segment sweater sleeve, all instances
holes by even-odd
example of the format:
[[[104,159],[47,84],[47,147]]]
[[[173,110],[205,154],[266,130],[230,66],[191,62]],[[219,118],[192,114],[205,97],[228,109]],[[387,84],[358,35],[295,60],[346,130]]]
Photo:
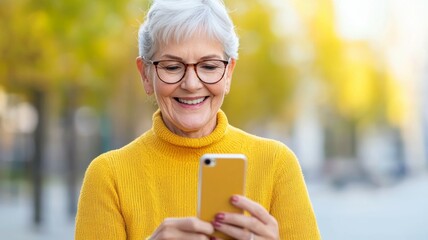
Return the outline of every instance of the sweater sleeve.
[[[120,203],[116,187],[115,180],[112,170],[109,166],[107,159],[105,159],[101,156],[91,162],[85,174],[79,200],[76,218],[75,240],[102,239],[106,240],[111,239],[116,239],[114,240],[126,239],[125,223],[120,210]]]
[[[281,239],[294,240],[314,240],[321,239],[313,210],[309,197],[300,166],[296,157],[292,151],[286,147],[281,147],[276,156],[276,160],[278,165],[276,169],[276,182],[274,186],[272,200],[271,213],[278,221]]]

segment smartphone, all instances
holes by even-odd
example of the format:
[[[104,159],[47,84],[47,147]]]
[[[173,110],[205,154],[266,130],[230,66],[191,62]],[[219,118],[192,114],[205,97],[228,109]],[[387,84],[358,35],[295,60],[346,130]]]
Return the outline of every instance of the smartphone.
[[[241,154],[204,154],[200,159],[198,186],[198,208],[197,212],[200,219],[211,223],[215,218],[215,214],[222,212],[243,213],[243,210],[235,207],[230,203],[231,196],[235,194],[245,195],[245,181],[247,162],[245,155]],[[231,238],[219,232],[215,232],[212,236],[222,238],[226,240]]]

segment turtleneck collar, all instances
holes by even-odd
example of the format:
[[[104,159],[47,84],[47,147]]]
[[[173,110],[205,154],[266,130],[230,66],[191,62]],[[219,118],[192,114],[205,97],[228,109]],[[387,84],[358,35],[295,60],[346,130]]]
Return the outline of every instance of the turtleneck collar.
[[[227,118],[225,114],[222,110],[219,110],[217,114],[217,124],[213,132],[206,136],[199,138],[192,138],[184,137],[177,135],[169,130],[163,122],[160,109],[153,114],[153,125],[152,129],[155,135],[162,140],[171,144],[183,147],[198,148],[207,146],[217,142],[224,137],[226,133],[228,124]]]

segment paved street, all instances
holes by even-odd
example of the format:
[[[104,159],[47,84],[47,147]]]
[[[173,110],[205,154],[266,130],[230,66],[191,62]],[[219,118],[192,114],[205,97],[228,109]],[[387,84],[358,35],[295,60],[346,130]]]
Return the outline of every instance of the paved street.
[[[67,216],[66,211],[66,204],[65,199],[66,193],[62,185],[54,184],[49,184],[44,197],[46,200],[44,207],[43,222],[44,224],[36,228],[32,223],[32,216],[31,201],[27,198],[28,192],[20,192],[19,194],[20,198],[7,197],[6,199],[0,198],[0,240],[70,240],[74,239],[73,230],[74,232],[74,219]]]
[[[340,192],[331,191],[322,187],[314,188],[310,189],[310,192],[318,220],[323,239],[328,240],[381,240],[385,239],[392,240],[428,240],[428,176],[423,176],[412,179],[407,179],[395,186],[376,190],[356,187]]]
[[[327,186],[309,183],[309,189],[324,240],[377,240],[381,239],[396,240],[424,240],[428,239],[428,176],[422,176],[417,178],[407,179],[394,186],[380,189],[369,189],[361,187],[353,187],[340,191],[336,191]],[[74,224],[73,219],[67,218],[65,206],[65,191],[60,184],[49,184],[45,195],[47,202],[45,207],[46,211],[43,228],[32,228],[30,202],[24,198],[15,199],[9,198],[0,198],[0,240],[73,240],[73,230]]]

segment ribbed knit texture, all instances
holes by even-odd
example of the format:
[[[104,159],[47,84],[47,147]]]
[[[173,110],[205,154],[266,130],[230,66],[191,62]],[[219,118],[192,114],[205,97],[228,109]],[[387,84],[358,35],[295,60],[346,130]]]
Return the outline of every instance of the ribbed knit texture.
[[[123,148],[105,153],[93,160],[87,170],[81,191],[76,219],[75,239],[81,240],[100,239],[122,240],[120,239],[140,240],[150,236],[164,219],[170,217],[179,217],[196,216],[197,206],[197,191],[199,159],[204,153],[241,153],[247,155],[248,163],[246,184],[246,196],[264,206],[277,220],[279,224],[281,239],[290,240],[313,240],[320,239],[318,228],[299,164],[293,152],[280,142],[253,136],[229,125],[225,114],[220,110],[217,116],[217,127],[210,135],[198,139],[181,137],[169,131],[162,121],[161,112],[157,111],[153,116],[153,127],[141,136]]]

